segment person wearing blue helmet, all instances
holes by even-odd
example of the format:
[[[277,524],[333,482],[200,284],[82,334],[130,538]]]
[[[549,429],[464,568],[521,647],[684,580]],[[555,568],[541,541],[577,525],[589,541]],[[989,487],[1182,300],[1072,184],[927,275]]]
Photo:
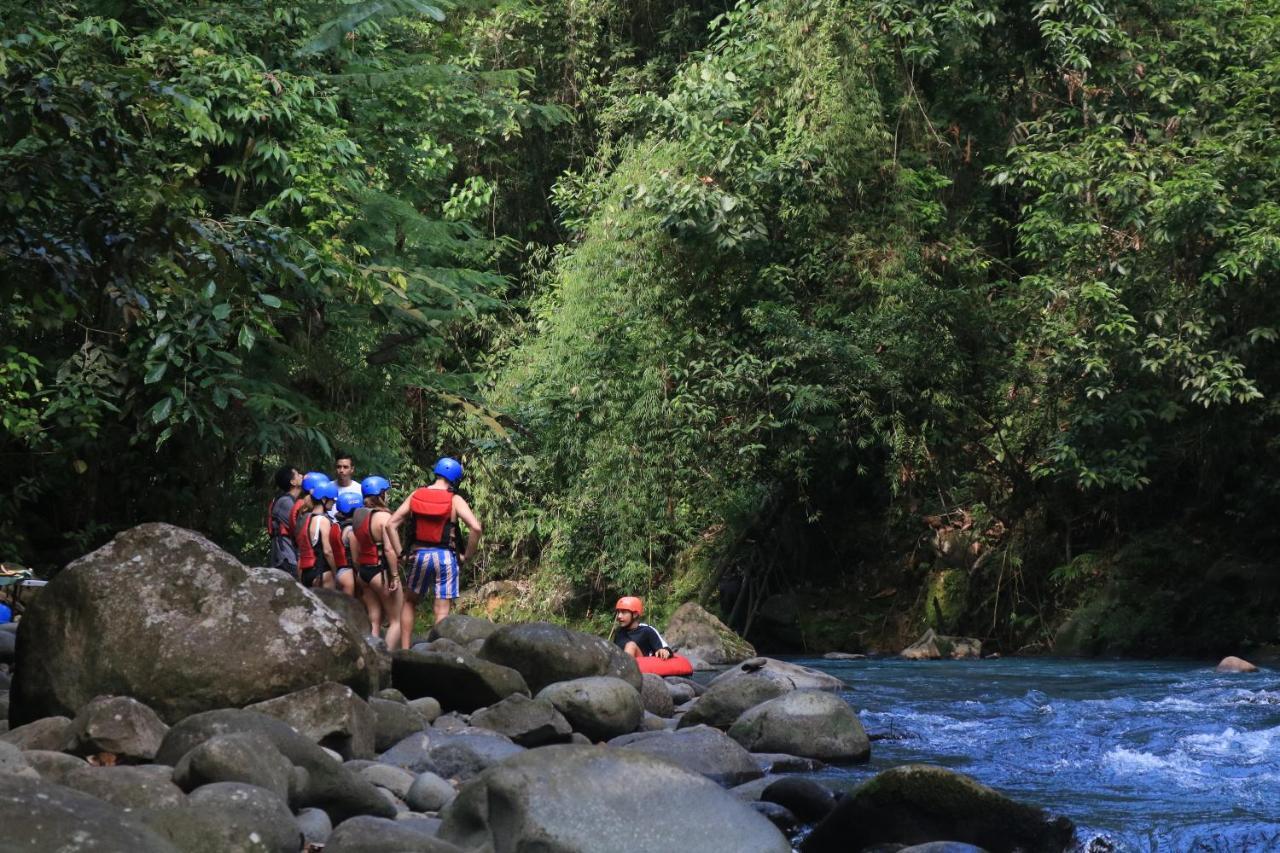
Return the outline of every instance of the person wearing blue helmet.
[[[355,562],[352,550],[352,530],[354,513],[364,505],[363,496],[342,491],[339,485],[339,493],[336,502],[336,516],[333,523],[333,529],[337,531],[335,537],[335,557],[340,563],[336,577],[338,587],[347,595],[358,598],[355,580]]]
[[[327,512],[335,506],[338,495],[338,486],[326,477],[324,481],[318,483],[310,490],[314,504],[306,522],[305,534],[314,557],[311,566],[300,573],[300,582],[307,587],[335,588],[337,569],[340,564],[345,565],[345,553],[335,553],[334,528]]]
[[[465,499],[455,491],[465,475],[461,463],[448,456],[438,460],[433,470],[435,482],[414,491],[392,515],[391,524],[397,527],[412,517],[413,533],[401,620],[403,632],[407,632],[412,625],[417,604],[426,596],[429,587],[433,595],[433,614],[436,625],[449,615],[453,601],[460,596],[460,567],[473,558],[483,532],[481,523]],[[469,534],[460,555],[459,521],[468,528]]]
[[[408,635],[402,635],[400,617],[402,602],[399,569],[400,542],[397,529],[389,523],[390,512],[385,499],[391,483],[377,475],[364,478],[361,485],[365,505],[353,514],[350,538],[355,559],[360,595],[369,617],[373,636],[380,636],[384,615],[388,621],[385,638],[388,649],[408,648]]]

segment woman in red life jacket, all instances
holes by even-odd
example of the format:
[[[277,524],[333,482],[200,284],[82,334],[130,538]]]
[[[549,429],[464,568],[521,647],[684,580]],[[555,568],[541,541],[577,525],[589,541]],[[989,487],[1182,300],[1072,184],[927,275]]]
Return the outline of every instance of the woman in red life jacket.
[[[313,567],[301,576],[302,585],[309,587],[321,586],[330,589],[335,588],[338,568],[346,565],[345,553],[339,538],[335,549],[335,534],[341,533],[338,528],[330,519],[327,513],[334,507],[338,494],[338,485],[330,480],[315,487],[312,494],[315,505],[307,521],[307,532],[314,555]]]
[[[329,481],[326,475],[316,472],[310,472],[303,477],[300,492],[290,511],[289,523],[297,553],[296,572],[295,578],[306,585],[310,585],[305,578],[315,578],[316,553],[310,531],[311,512],[319,502],[315,497],[316,491]]]
[[[336,576],[338,588],[351,597],[357,597],[355,574],[354,542],[352,533],[354,513],[363,507],[363,497],[347,492],[342,492],[340,486],[336,504],[336,518],[331,527],[332,544],[335,558],[339,563]]]
[[[452,602],[460,594],[459,567],[473,556],[482,534],[482,526],[465,499],[454,493],[463,476],[463,467],[457,460],[445,457],[437,462],[433,472],[436,476],[434,483],[416,490],[391,516],[391,525],[397,527],[412,516],[413,534],[401,622],[406,633],[412,625],[416,607],[430,588],[433,594],[433,614],[436,625],[449,615]],[[469,533],[463,554],[458,554],[459,519],[467,526]]]
[[[365,505],[353,514],[351,535],[361,598],[369,617],[373,636],[380,636],[384,613],[389,621],[385,638],[388,649],[408,648],[409,634],[402,635],[400,618],[403,600],[399,579],[399,556],[401,548],[397,530],[389,521],[392,516],[384,498],[391,485],[384,477],[370,475],[361,482]]]

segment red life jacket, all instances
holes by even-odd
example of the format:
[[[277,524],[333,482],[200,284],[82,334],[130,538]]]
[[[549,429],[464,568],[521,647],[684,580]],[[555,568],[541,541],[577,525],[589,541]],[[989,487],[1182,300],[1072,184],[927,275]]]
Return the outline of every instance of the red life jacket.
[[[292,529],[290,524],[279,522],[274,515],[274,505],[285,495],[279,495],[268,503],[266,515],[266,527],[269,537],[281,536],[286,537],[292,537]]]
[[[300,573],[313,568],[316,562],[315,550],[312,544],[310,534],[310,516],[307,521],[299,528],[295,521],[294,530],[294,540],[297,546],[298,561],[297,565]]]
[[[301,501],[296,499],[290,510],[288,528],[285,532],[285,535],[295,536],[298,528],[298,517],[302,510]]]
[[[454,548],[451,535],[453,515],[453,494],[450,490],[421,487],[410,495],[410,506],[414,521],[414,535],[415,545],[450,549]]]
[[[329,539],[334,558],[335,565],[331,567],[335,572],[340,569],[347,568],[349,564],[347,559],[347,555],[343,539],[341,526],[336,522],[331,521],[329,529]]]
[[[355,545],[353,549],[357,564],[362,567],[377,566],[381,561],[381,550],[379,544],[375,541],[371,532],[371,523],[374,516],[380,512],[390,512],[386,508],[378,507],[367,507],[357,509],[353,515],[352,531],[355,539]]]

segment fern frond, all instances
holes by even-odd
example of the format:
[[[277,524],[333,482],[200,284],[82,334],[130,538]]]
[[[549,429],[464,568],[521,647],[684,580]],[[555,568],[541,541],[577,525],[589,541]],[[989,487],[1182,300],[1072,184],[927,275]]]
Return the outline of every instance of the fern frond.
[[[452,8],[453,4],[447,0],[437,0],[433,4],[422,0],[364,0],[353,4],[336,7],[339,16],[326,22],[320,26],[315,36],[296,51],[296,56],[305,57],[325,53],[341,45],[347,35],[363,25],[396,17],[423,16],[442,23],[445,19],[445,12],[442,7]]]

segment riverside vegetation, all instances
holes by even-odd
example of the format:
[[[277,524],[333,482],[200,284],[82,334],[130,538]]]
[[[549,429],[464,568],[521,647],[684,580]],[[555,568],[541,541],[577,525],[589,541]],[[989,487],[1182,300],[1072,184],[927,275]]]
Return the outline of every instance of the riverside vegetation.
[[[661,617],[679,600],[722,592],[734,626],[796,647],[878,647],[913,637],[925,623],[1010,648],[1135,652],[1219,652],[1276,640],[1277,332],[1280,16],[1275,0],[1044,0],[1013,6],[980,0],[687,2],[169,2],[0,3],[0,451],[8,487],[0,509],[0,559],[54,568],[143,519],[198,527],[251,562],[265,557],[262,516],[274,464],[319,465],[341,446],[360,467],[411,485],[442,451],[465,459],[471,498],[488,519],[486,554],[465,581],[515,580],[516,610],[581,620],[624,591],[644,593]]]

